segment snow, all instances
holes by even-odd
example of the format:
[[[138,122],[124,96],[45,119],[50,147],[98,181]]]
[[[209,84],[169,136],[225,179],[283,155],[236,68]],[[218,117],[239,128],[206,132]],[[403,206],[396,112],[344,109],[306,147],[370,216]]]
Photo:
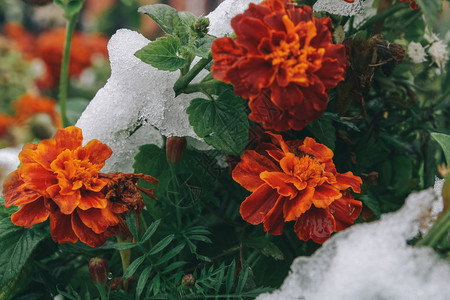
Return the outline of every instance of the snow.
[[[351,16],[365,13],[364,12],[364,0],[356,0],[352,3],[349,3],[343,0],[319,0],[313,5],[313,10],[317,12],[324,11],[333,14],[347,16]]]
[[[97,139],[111,147],[113,151],[112,158],[108,159],[104,168],[103,172],[132,172],[132,163],[140,145],[147,144],[161,145],[162,141],[161,136],[185,136],[199,141],[192,143],[199,148],[206,148],[204,142],[196,136],[188,120],[188,116],[185,111],[192,99],[203,96],[199,94],[180,95],[176,98],[172,87],[179,76],[179,72],[160,71],[141,61],[133,55],[138,50],[151,42],[139,33],[125,29],[120,29],[112,37],[109,42],[108,47],[111,65],[111,76],[103,88],[99,90],[78,121],[76,125],[82,129],[85,141]],[[208,16],[211,22],[210,29],[210,35],[221,36],[231,32],[230,21],[236,14],[241,13],[247,8],[250,2],[262,2],[245,0],[226,0]],[[137,123],[141,126],[137,130]]]
[[[399,211],[383,215],[379,221],[355,225],[343,232],[338,233],[328,240],[312,257],[299,257],[295,259],[291,267],[291,271],[280,289],[270,294],[260,295],[256,300],[294,299],[321,300],[325,299],[366,300],[382,300],[386,299],[407,300],[413,299],[418,300],[446,300],[450,294],[450,264],[439,258],[431,248],[409,246],[406,242],[416,236],[424,222],[428,222],[430,213],[437,213],[435,209],[443,201],[434,190],[430,189],[409,196],[405,204]],[[442,182],[438,181],[436,185],[442,187]]]
[[[0,194],[1,194],[3,182],[7,175],[15,170],[16,170],[20,163],[18,156],[19,152],[21,151],[21,147],[10,147],[6,148],[0,149]]]

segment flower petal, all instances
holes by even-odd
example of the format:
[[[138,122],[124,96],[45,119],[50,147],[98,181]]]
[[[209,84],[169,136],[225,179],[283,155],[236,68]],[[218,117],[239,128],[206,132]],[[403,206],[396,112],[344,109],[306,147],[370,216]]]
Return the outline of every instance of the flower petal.
[[[299,147],[303,152],[313,155],[317,160],[321,162],[325,162],[332,159],[333,155],[333,151],[324,145],[316,142],[313,138],[307,137],[304,140],[303,145]]]
[[[19,169],[19,174],[21,178],[25,183],[28,188],[37,192],[42,195],[46,195],[46,189],[57,182],[56,175],[50,172],[39,164],[37,163],[28,163],[22,165]]]
[[[87,160],[93,164],[97,165],[95,169],[99,172],[104,165],[106,161],[112,154],[111,148],[106,145],[98,140],[95,139],[88,142],[84,147],[77,149],[76,154],[79,160]]]
[[[265,171],[260,174],[260,178],[266,183],[274,189],[276,189],[278,193],[279,194],[283,196],[288,197],[291,199],[296,196],[298,191],[297,190],[293,185],[285,183],[288,182],[291,178],[292,177],[282,172],[271,172]]]
[[[92,247],[98,247],[102,245],[106,242],[107,236],[103,234],[97,234],[91,229],[84,224],[77,213],[73,213],[71,217],[72,217],[71,220],[72,228],[77,237],[84,243]]]
[[[302,191],[298,193],[297,197],[290,200],[286,200],[283,207],[283,213],[285,221],[290,221],[295,220],[301,216],[304,213],[311,207],[314,193],[314,188],[308,187]]]
[[[334,186],[327,184],[322,184],[324,185],[317,186],[314,193],[313,200],[312,200],[316,208],[327,208],[333,201],[342,197],[342,194],[338,188]]]
[[[67,149],[74,150],[79,147],[82,146],[82,142],[83,138],[81,129],[77,127],[73,126],[72,126],[67,127],[62,129],[58,129],[54,137],[55,144],[58,149]]]
[[[310,238],[315,242],[321,244],[326,241],[334,230],[335,226],[335,221],[333,217],[328,210],[319,208],[312,206],[308,211],[301,215],[297,221],[294,226],[294,230],[299,238],[304,241],[308,241]]]
[[[265,182],[260,179],[260,173],[267,171],[279,171],[280,169],[270,160],[266,157],[252,150],[246,150],[241,158],[241,162],[236,166],[232,172],[232,176],[234,180],[243,186],[243,187],[252,192],[259,188]]]
[[[116,216],[108,209],[99,209],[93,208],[87,210],[77,209],[76,211],[78,215],[83,223],[85,225],[91,229],[97,234],[105,232],[108,227],[117,225],[119,222]]]
[[[58,206],[60,209],[61,213],[66,214],[72,214],[76,207],[79,205],[81,197],[80,192],[81,191],[77,190],[70,194],[64,195],[63,195],[59,193],[55,195],[52,199]]]
[[[26,184],[20,179],[19,172],[17,169],[7,176],[3,184],[3,194],[5,198],[5,206],[9,207],[12,205],[21,206],[35,201],[41,197],[41,195],[33,190],[27,188]]]
[[[361,192],[361,188],[362,180],[360,177],[353,175],[353,173],[349,171],[349,172],[344,173],[342,174],[338,174],[336,177],[337,183],[335,184],[340,190],[344,190],[351,187],[354,192],[359,193]]]
[[[334,216],[336,223],[336,227],[335,231],[341,231],[353,224],[360,214],[362,210],[362,202],[348,197],[343,198],[335,200],[330,206],[330,211]]]
[[[60,244],[65,243],[75,243],[78,241],[78,237],[75,234],[72,228],[71,219],[71,215],[65,215],[57,212],[50,214],[50,228],[52,237],[54,241]]]
[[[102,193],[82,193],[78,206],[81,210],[87,210],[93,208],[103,209],[106,208],[108,203],[105,197]]]
[[[28,228],[33,225],[46,221],[50,214],[50,213],[46,208],[44,204],[44,198],[42,197],[38,199],[38,200],[28,204],[23,205],[16,213],[12,214],[11,218],[11,222],[17,226],[22,226]]]
[[[264,226],[264,230],[270,234],[279,235],[281,235],[283,230],[284,225],[283,212],[283,205],[287,200],[285,197],[279,196],[275,204],[271,210],[266,215],[263,220]]]
[[[279,194],[267,184],[263,184],[255,191],[248,197],[243,201],[240,207],[240,213],[243,219],[248,222],[254,225],[261,223],[268,212],[272,209],[276,202],[279,197]]]

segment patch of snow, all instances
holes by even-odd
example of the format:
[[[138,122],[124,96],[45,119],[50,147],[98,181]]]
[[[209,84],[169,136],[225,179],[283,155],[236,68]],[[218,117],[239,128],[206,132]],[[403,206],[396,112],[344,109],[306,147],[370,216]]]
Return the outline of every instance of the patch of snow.
[[[317,12],[324,11],[333,14],[345,16],[351,16],[365,13],[364,12],[364,0],[356,0],[352,3],[347,2],[343,0],[319,0],[313,5],[313,10]]]
[[[399,211],[383,215],[379,221],[355,225],[344,231],[333,235],[312,257],[299,257],[295,259],[291,267],[291,271],[280,289],[270,294],[262,294],[256,300],[290,299],[321,300],[325,299],[366,300],[382,300],[386,299],[407,300],[413,299],[418,300],[442,300],[449,299],[450,291],[450,264],[437,256],[433,249],[425,247],[416,247],[407,245],[407,241],[416,236],[419,231],[422,219],[428,217],[429,212],[436,207],[436,203],[442,201],[434,189],[429,189],[409,196],[405,204]],[[439,181],[435,189],[439,189]]]
[[[20,163],[18,156],[19,152],[20,152],[22,147],[10,147],[6,148],[0,149],[0,192],[1,194],[4,179],[8,176],[7,175],[17,169]]]

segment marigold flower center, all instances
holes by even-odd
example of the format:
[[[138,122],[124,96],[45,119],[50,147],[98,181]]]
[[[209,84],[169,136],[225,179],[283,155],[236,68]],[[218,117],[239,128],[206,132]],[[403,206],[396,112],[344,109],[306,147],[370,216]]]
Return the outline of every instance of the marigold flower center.
[[[310,45],[311,41],[317,34],[316,26],[313,21],[305,22],[301,22],[295,26],[288,16],[286,14],[282,19],[286,29],[287,35],[286,40],[282,40],[277,47],[274,48],[272,53],[266,55],[265,59],[271,61],[273,66],[278,66],[286,71],[286,74],[289,82],[294,82],[303,85],[308,85],[310,79],[308,73],[318,71],[322,66],[322,58],[325,52],[323,48],[317,49],[311,46]]]
[[[303,157],[297,158],[297,162],[294,168],[294,172],[293,172],[295,177],[302,181],[307,181],[314,178],[318,178],[322,177],[323,171],[323,169],[317,161],[316,159],[308,155],[304,155]]]

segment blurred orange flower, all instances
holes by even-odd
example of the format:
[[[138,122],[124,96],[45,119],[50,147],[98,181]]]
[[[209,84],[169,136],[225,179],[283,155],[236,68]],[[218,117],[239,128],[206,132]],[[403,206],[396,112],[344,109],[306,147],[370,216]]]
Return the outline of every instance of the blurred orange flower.
[[[263,143],[254,150],[246,150],[241,158],[241,162],[236,166],[232,173],[233,179],[253,193],[241,203],[240,212],[243,219],[254,225],[263,222],[265,231],[270,234],[281,235],[285,222],[295,221],[294,230],[300,239],[306,241],[310,239],[318,243],[322,243],[329,238],[331,233],[343,230],[353,224],[354,220],[359,216],[362,206],[361,202],[354,199],[350,193],[349,188],[358,193],[360,192],[361,178],[350,172],[342,174],[338,173],[332,160],[333,154],[332,150],[308,137],[301,141],[284,141],[280,135],[270,133],[273,143]]]
[[[0,138],[4,137],[7,134],[10,127],[13,123],[14,122],[14,118],[7,114],[4,113],[0,114]]]
[[[416,4],[415,0],[399,0],[402,2],[406,2],[410,1],[410,6],[412,10],[418,9],[419,7],[417,3]]]
[[[251,4],[245,12],[234,17],[231,22],[236,35],[235,39],[228,37],[216,39],[211,47],[214,61],[212,68],[214,78],[234,85],[234,90],[237,95],[250,100],[249,105],[251,110],[250,119],[256,122],[262,122],[264,127],[280,131],[292,129],[301,130],[310,122],[320,117],[328,104],[328,90],[336,86],[339,81],[343,80],[346,64],[344,46],[332,44],[331,23],[330,18],[314,18],[310,6],[296,6],[289,0],[265,0],[260,5]]]
[[[13,49],[16,49],[23,54],[25,58],[30,59],[34,57],[35,45],[35,39],[33,35],[26,31],[22,24],[13,22],[12,23],[8,23],[3,26],[3,34],[10,39],[14,41]]]
[[[44,113],[50,116],[55,127],[62,128],[62,120],[60,114],[55,110],[57,103],[55,100],[46,97],[42,97],[36,96],[26,93],[20,97],[12,103],[13,109],[15,110],[15,114],[14,119],[16,124],[21,124],[25,123],[28,119],[35,115],[39,113]]]
[[[104,167],[105,161],[111,156],[112,151],[109,147],[97,140],[92,140],[82,147],[82,130],[74,126],[63,129],[59,129],[53,139],[43,140],[37,145],[30,143],[26,144],[19,156],[22,165],[7,177],[3,185],[3,191],[6,207],[13,205],[20,206],[20,210],[11,216],[11,220],[15,225],[27,228],[33,225],[50,219],[50,227],[53,240],[59,243],[74,243],[79,240],[94,248],[103,244],[107,238],[116,234],[120,231],[121,215],[127,210],[123,210],[118,214],[114,213],[112,204],[106,197],[108,185],[112,179],[99,175],[99,171]],[[150,176],[155,184],[158,181]]]

